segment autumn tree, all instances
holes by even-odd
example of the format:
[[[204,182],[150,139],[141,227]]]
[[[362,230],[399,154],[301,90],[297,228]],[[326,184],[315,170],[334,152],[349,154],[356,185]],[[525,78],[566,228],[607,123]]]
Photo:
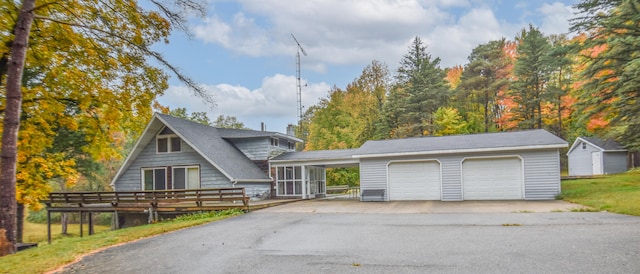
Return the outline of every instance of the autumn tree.
[[[238,120],[235,116],[231,116],[219,115],[216,119],[213,124],[213,126],[223,128],[242,129],[246,129],[246,128],[242,122],[238,121]],[[192,119],[197,118],[192,116]]]
[[[432,58],[420,38],[416,36],[409,48],[409,52],[403,56],[397,73],[395,85],[392,89],[384,115],[388,117],[387,121],[391,137],[403,137],[429,135],[433,128],[433,114],[438,108],[447,104],[449,97],[449,90],[445,80],[446,74],[439,66],[440,58]]]
[[[547,58],[549,66],[549,78],[547,86],[548,110],[549,112],[545,123],[550,130],[558,136],[562,138],[567,138],[566,130],[569,126],[567,123],[570,115],[573,111],[572,100],[569,96],[570,89],[573,82],[573,64],[574,56],[573,52],[574,44],[563,35],[553,35],[548,38],[550,45],[550,49],[547,54]]]
[[[133,136],[139,135],[151,115],[151,102],[167,88],[167,74],[160,68],[149,63],[150,58],[175,75],[209,103],[212,97],[151,48],[156,42],[168,42],[167,38],[173,28],[186,30],[186,14],[192,11],[204,12],[203,5],[197,1],[187,0],[160,2],[154,1],[145,9],[130,1],[61,1],[37,4],[35,0],[24,0],[20,3],[5,1],[0,4],[0,18],[5,29],[0,33],[0,74],[2,129],[2,157],[0,163],[0,228],[5,230],[5,237],[10,243],[8,253],[12,253],[16,239],[16,202],[36,207],[49,190],[49,181],[60,178],[71,185],[80,175],[78,157],[63,146],[76,147],[77,143],[69,144],[55,140],[71,132],[80,132],[82,141],[80,151],[97,162],[121,159],[123,144]]]
[[[468,127],[467,123],[459,113],[457,109],[450,107],[440,107],[434,114],[434,129],[433,136],[442,136],[460,134],[466,134],[470,133]]]
[[[487,132],[496,130],[496,119],[501,116],[501,107],[499,103],[499,95],[508,88],[510,81],[507,68],[509,64],[509,60],[506,56],[504,50],[506,44],[505,39],[501,39],[477,46],[472,52],[468,58],[469,62],[464,68],[458,88],[456,92],[456,100],[460,108],[464,110],[463,115],[469,117],[471,121],[477,112],[482,119],[482,127],[481,131]]]
[[[160,112],[176,117],[192,121],[206,125],[211,125],[212,123],[208,117],[206,112],[193,112],[189,113],[186,108],[182,107],[174,108],[172,109],[168,107],[160,107],[158,103],[153,107],[159,108]]]
[[[335,87],[331,90],[327,98],[323,98],[317,105],[310,108],[312,111],[309,119],[305,150],[343,149],[360,147],[366,141],[375,138],[377,123],[380,119],[381,111],[384,104],[389,82],[389,73],[385,64],[374,60],[370,65],[364,68],[361,75],[348,85],[345,90]],[[348,184],[357,181],[359,176],[358,171],[354,169],[329,169],[327,173],[327,180],[334,184]]]
[[[614,127],[623,133],[619,136],[615,136],[620,142],[633,149],[640,149],[640,83],[640,66],[638,57],[640,53],[640,7],[639,1],[619,0],[588,0],[576,5],[579,12],[577,18],[572,21],[571,31],[585,33],[587,37],[581,46],[583,56],[587,63],[580,76],[584,82],[582,86],[583,92],[579,98],[581,111],[588,119],[599,118],[604,119],[609,127]]]
[[[515,63],[514,72],[516,80],[512,82],[511,89],[512,94],[519,107],[513,110],[517,120],[519,128],[524,129],[543,128],[543,105],[546,101],[548,96],[547,90],[550,74],[550,66],[548,56],[550,45],[546,37],[536,28],[530,25],[528,30],[524,28],[519,38],[519,43],[517,49],[517,58]]]

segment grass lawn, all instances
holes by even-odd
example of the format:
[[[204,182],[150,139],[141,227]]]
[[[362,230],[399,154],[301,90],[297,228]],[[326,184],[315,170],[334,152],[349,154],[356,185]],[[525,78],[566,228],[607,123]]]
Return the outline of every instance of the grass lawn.
[[[90,236],[81,237],[60,237],[54,240],[51,244],[47,244],[46,239],[46,229],[44,241],[39,243],[38,247],[25,250],[8,256],[0,257],[0,273],[10,273],[14,274],[23,273],[42,273],[54,270],[59,267],[74,261],[78,257],[96,250],[102,248],[139,239],[169,232],[184,228],[220,220],[243,213],[242,211],[234,210],[214,212],[182,216],[173,220],[166,221],[148,225],[133,227],[111,231],[103,231]],[[78,225],[71,224],[69,228],[73,228],[78,229]]]
[[[23,235],[23,242],[28,243],[32,243],[47,242],[47,224],[32,223],[25,220],[24,222]],[[56,239],[64,237],[79,237],[80,233],[80,228],[79,224],[68,224],[67,230],[68,236],[61,235],[61,223],[51,223],[51,229],[52,239]],[[94,230],[96,234],[101,232],[110,230],[110,226],[94,225]],[[85,223],[83,226],[83,235],[87,236],[89,231],[88,224]]]
[[[610,175],[589,179],[566,180],[562,182],[562,191],[559,197],[563,200],[588,206],[598,210],[604,210],[617,213],[640,216],[640,169],[634,169],[634,170],[621,174]]]

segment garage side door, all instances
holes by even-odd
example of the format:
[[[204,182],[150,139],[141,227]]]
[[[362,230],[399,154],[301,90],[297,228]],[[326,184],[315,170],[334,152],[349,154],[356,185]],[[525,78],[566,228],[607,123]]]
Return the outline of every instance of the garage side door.
[[[462,164],[463,182],[463,195],[464,200],[506,200],[523,199],[523,176],[521,159],[517,157],[511,157],[507,158],[466,159]]]
[[[389,192],[389,200],[441,200],[440,189],[440,166],[438,162],[432,161],[424,162],[398,162],[389,164],[388,168]]]

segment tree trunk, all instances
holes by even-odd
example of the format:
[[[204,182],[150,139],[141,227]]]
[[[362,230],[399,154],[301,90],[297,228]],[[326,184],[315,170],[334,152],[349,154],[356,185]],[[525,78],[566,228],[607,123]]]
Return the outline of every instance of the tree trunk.
[[[65,212],[61,213],[61,234],[63,235],[67,235],[68,231],[68,213],[63,213]]]
[[[17,145],[22,99],[21,88],[22,77],[28,44],[30,30],[33,22],[34,17],[33,10],[35,6],[35,0],[23,0],[21,9],[18,16],[18,21],[14,30],[14,40],[11,48],[7,73],[6,92],[6,103],[4,115],[0,161],[0,231],[4,230],[5,234],[0,239],[6,240],[6,243],[0,243],[2,249],[1,254],[11,254],[15,253],[17,223],[16,212],[17,208],[16,195],[16,189]]]

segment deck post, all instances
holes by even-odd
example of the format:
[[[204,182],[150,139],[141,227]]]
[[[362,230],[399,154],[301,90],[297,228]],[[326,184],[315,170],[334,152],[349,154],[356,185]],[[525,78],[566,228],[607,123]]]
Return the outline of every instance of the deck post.
[[[119,229],[119,219],[118,212],[119,211],[115,210],[112,217],[112,230],[116,230]]]
[[[79,211],[79,223],[80,227],[79,229],[80,237],[83,237],[83,215],[82,211]]]
[[[48,244],[51,244],[51,213],[47,208],[47,234]]]
[[[150,207],[148,211],[149,211],[148,222],[150,224],[154,222],[154,208],[152,207]]]
[[[88,212],[88,217],[89,217],[88,221],[88,225],[89,235],[93,235],[94,233],[93,218],[93,214],[92,212]]]

